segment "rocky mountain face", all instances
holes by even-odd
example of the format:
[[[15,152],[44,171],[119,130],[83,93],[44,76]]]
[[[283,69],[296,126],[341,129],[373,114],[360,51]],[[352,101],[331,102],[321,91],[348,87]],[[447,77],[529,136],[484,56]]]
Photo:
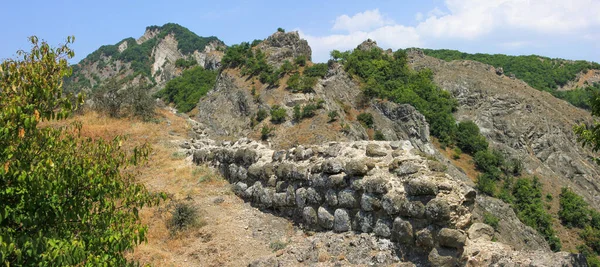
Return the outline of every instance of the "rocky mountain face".
[[[329,62],[327,73],[309,93],[293,93],[284,86],[288,77],[283,77],[278,86],[267,85],[241,74],[239,69],[226,69],[221,72],[213,89],[199,101],[197,108],[195,138],[184,145],[197,163],[214,165],[233,185],[234,192],[257,207],[291,219],[303,228],[327,234],[316,237],[315,242],[333,242],[339,238],[372,244],[371,249],[380,248],[380,256],[369,258],[356,257],[355,264],[390,264],[409,260],[418,266],[486,266],[494,264],[512,266],[585,266],[585,258],[567,253],[552,253],[546,241],[533,229],[521,223],[510,206],[498,199],[477,195],[472,180],[434,148],[429,137],[429,127],[424,116],[411,106],[379,100],[370,100],[362,95],[359,84],[336,62]],[[547,186],[559,190],[563,186],[571,186],[591,201],[595,198],[597,167],[587,159],[592,153],[576,144],[571,128],[577,122],[591,121],[589,114],[549,95],[528,87],[525,83],[506,77],[500,72],[486,65],[472,62],[445,62],[425,56],[417,51],[411,51],[408,56],[414,68],[431,68],[435,75],[435,81],[443,88],[453,93],[461,105],[456,115],[459,120],[470,119],[476,122],[493,145],[522,158],[529,173],[539,175]],[[276,67],[300,55],[310,58],[310,46],[295,33],[277,32],[256,47],[265,53],[269,65]],[[278,106],[283,108],[288,118],[292,118],[295,105],[303,106],[317,102],[321,106],[310,119],[275,124],[267,120],[255,121],[256,115],[261,109],[268,111]],[[319,252],[313,249],[299,255],[301,248],[292,246],[278,257],[260,260],[253,266],[269,266],[302,262],[317,262]],[[371,113],[377,129],[370,129],[356,120],[360,113]],[[502,218],[496,229],[482,223],[484,213],[490,213]],[[360,45],[358,49],[372,49],[377,44],[370,40]],[[269,129],[268,141],[252,141],[261,139],[261,129]],[[391,246],[376,244],[373,238],[392,241]],[[376,130],[388,141],[372,141]],[[326,116],[331,112],[337,112],[340,116],[333,122]]]
[[[74,67],[73,75],[65,84],[66,90],[89,92],[105,83],[109,79],[114,78],[125,84],[136,84],[142,81],[152,85],[152,92],[158,91],[171,79],[180,75],[184,68],[197,65],[209,69],[216,69],[220,66],[220,62],[224,52],[225,44],[215,37],[200,37],[183,27],[176,24],[166,24],[160,27],[154,26],[148,27],[143,35],[137,39],[129,38],[123,40],[114,45],[106,45],[89,55]]]
[[[582,196],[596,209],[600,208],[600,190],[597,178],[600,174],[600,168],[591,159],[596,154],[578,144],[572,129],[575,124],[591,122],[592,118],[588,112],[577,108],[547,93],[535,90],[522,81],[510,78],[498,72],[491,66],[472,61],[457,61],[447,62],[423,55],[420,51],[414,50],[408,53],[413,68],[430,68],[433,72],[435,81],[439,86],[453,94],[459,102],[459,108],[455,115],[458,120],[472,120],[479,126],[482,132],[494,146],[508,154],[522,158],[527,174],[538,176],[550,192],[557,196],[561,187],[569,187]]]

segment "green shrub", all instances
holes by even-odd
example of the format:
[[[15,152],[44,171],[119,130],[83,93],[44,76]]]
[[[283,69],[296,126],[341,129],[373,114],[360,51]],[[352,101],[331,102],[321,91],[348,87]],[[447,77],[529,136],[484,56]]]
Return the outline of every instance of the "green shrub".
[[[285,33],[285,30],[283,28],[279,27],[277,30],[278,32]]]
[[[302,108],[302,118],[309,118],[314,116],[315,114],[315,112],[318,108],[318,106],[314,104],[311,103],[306,105]]]
[[[196,106],[201,97],[202,97],[213,88],[216,82],[217,75],[217,71],[204,69],[201,65],[184,71],[181,76],[170,80],[166,83],[165,88],[158,92],[156,95],[168,103],[173,103],[179,112],[189,112]]]
[[[374,140],[380,141],[384,141],[386,140],[384,135],[380,130],[376,130],[374,133]]]
[[[329,122],[333,122],[333,121],[337,120],[337,119],[339,116],[338,112],[334,110],[328,113]]]
[[[183,68],[189,68],[198,64],[198,62],[193,58],[189,60],[187,60],[184,58],[180,58],[176,60],[175,65],[176,67]]]
[[[462,151],[459,147],[455,147],[453,150],[452,158],[456,160],[460,159],[462,152]]]
[[[481,135],[479,128],[474,122],[470,121],[463,121],[459,123],[457,131],[457,136],[456,138],[458,147],[467,153],[474,154],[480,151],[488,150],[488,143],[484,136]]]
[[[484,223],[489,225],[493,227],[496,230],[499,224],[499,219],[491,213],[487,212],[484,212]]]
[[[316,64],[315,64],[310,67],[305,68],[303,75],[310,77],[316,77],[321,78],[325,77],[328,71],[328,67],[327,64],[323,63],[318,63]]]
[[[372,114],[368,113],[361,113],[357,116],[357,120],[364,126],[368,128],[373,128],[374,124],[374,120]]]
[[[167,226],[170,230],[172,234],[189,229],[191,227],[198,225],[198,213],[196,208],[190,204],[186,202],[181,202],[176,204],[174,208],[171,212],[172,217],[169,220]]]
[[[489,174],[485,173],[480,175],[479,174],[477,181],[477,189],[481,191],[481,192],[490,196],[495,196],[496,192],[496,178]]]
[[[305,66],[306,64],[307,59],[305,55],[299,55],[301,56],[297,56],[294,60],[294,63],[299,66]]]
[[[293,119],[295,122],[299,122],[302,118],[302,112],[301,108],[299,104],[296,104],[293,108]]]
[[[261,140],[266,141],[271,135],[272,137],[272,132],[274,129],[274,128],[266,126],[263,126],[261,129]]]
[[[474,159],[476,168],[481,171],[487,173],[499,173],[500,171],[499,167],[501,163],[501,159],[499,159],[499,155],[488,150],[476,152],[473,158]]]
[[[262,122],[268,115],[267,111],[261,108],[262,109],[259,109],[256,116],[256,120],[259,122]]]
[[[271,107],[270,113],[271,117],[271,121],[274,123],[281,123],[285,121],[286,119],[287,113],[286,115],[286,110],[278,105],[275,105]]]
[[[287,88],[292,90],[292,92],[299,92],[308,93],[313,91],[313,87],[315,86],[318,80],[316,77],[311,77],[303,76],[297,73],[294,73],[296,74],[291,75],[287,82],[286,81]]]
[[[563,187],[559,196],[560,209],[558,213],[559,217],[565,226],[570,227],[576,227],[583,228],[588,225],[590,225],[591,220],[587,202],[581,197],[568,188]]]
[[[559,251],[561,247],[560,240],[555,236],[555,232],[552,226],[552,217],[544,207],[542,200],[542,187],[537,176],[532,179],[522,178],[516,180],[514,187],[513,185],[514,207],[515,211],[520,220],[525,224],[537,230],[548,242],[553,251]]]

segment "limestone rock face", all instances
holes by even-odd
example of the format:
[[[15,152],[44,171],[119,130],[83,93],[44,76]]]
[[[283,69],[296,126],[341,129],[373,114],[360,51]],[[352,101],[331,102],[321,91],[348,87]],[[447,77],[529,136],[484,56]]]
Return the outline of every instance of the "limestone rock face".
[[[541,182],[552,188],[570,187],[596,209],[600,209],[600,172],[600,167],[589,159],[596,154],[587,148],[583,148],[577,142],[572,127],[577,124],[591,122],[592,118],[589,112],[576,108],[564,101],[530,87],[523,81],[495,74],[501,70],[479,62],[467,61],[457,61],[447,62],[423,55],[417,50],[408,51],[408,60],[414,69],[430,68],[434,74],[434,81],[443,89],[451,93],[458,100],[459,106],[455,115],[458,120],[470,120],[476,123],[490,142],[492,147],[503,151],[508,155],[522,160],[526,174],[539,176]],[[561,193],[558,189],[555,194]]]
[[[298,32],[276,32],[257,46],[264,52],[266,52],[268,64],[278,67],[282,65],[285,60],[289,60],[291,63],[297,56],[305,56],[307,60],[312,60],[312,51],[306,40],[300,38]]]
[[[82,60],[74,70],[73,78],[66,81],[64,88],[89,92],[96,86],[104,84],[109,79],[114,78],[127,80],[125,87],[136,85],[142,82],[154,85],[149,89],[151,94],[163,88],[168,81],[181,75],[183,70],[175,65],[178,59],[190,60],[195,59],[198,64],[206,69],[218,69],[224,53],[225,44],[218,40],[213,40],[204,47],[189,53],[185,53],[179,50],[177,38],[174,33],[163,34],[160,27],[149,27],[141,37],[136,40],[132,38],[128,38],[116,44],[118,53],[132,53],[126,50],[136,45],[146,45],[153,44],[149,48],[149,54],[146,59],[150,66],[150,72],[141,74],[132,68],[132,63],[117,57],[113,54],[109,55],[102,54],[98,57],[91,60]],[[89,81],[89,86],[85,85],[81,88],[79,88],[80,83],[79,79],[85,79]],[[72,83],[78,85],[78,88],[71,88]],[[136,75],[130,80],[130,75]],[[140,53],[138,50],[133,53]]]

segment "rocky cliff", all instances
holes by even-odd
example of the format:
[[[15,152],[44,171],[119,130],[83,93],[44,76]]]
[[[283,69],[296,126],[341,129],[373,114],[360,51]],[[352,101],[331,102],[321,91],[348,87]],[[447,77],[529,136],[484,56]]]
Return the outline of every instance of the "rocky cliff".
[[[597,178],[600,174],[600,168],[591,159],[596,154],[578,144],[572,129],[574,125],[585,122],[590,122],[592,118],[589,112],[576,108],[564,101],[556,98],[548,93],[535,90],[522,81],[505,76],[488,65],[472,61],[457,61],[447,62],[423,55],[420,51],[414,50],[408,53],[413,68],[430,68],[434,73],[434,80],[440,87],[451,92],[459,102],[459,108],[455,115],[458,120],[472,120],[479,126],[482,132],[494,146],[507,154],[520,157],[528,174],[539,176],[547,189],[554,195],[558,195],[562,187],[570,187],[585,198],[594,208],[600,209],[600,184]]]
[[[209,138],[201,127],[197,126],[199,138],[183,144],[193,156],[193,161],[198,164],[209,164],[217,168],[232,185],[232,190],[239,196],[265,211],[289,218],[299,224],[302,228],[319,232],[332,232],[337,234],[320,236],[316,242],[336,239],[335,235],[351,241],[348,245],[363,243],[361,249],[369,250],[379,248],[374,257],[350,259],[352,264],[389,264],[402,262],[415,266],[454,266],[458,265],[481,266],[510,264],[540,266],[581,266],[585,260],[579,256],[563,252],[554,254],[544,249],[526,251],[516,250],[509,245],[492,242],[496,232],[490,225],[472,222],[472,215],[477,193],[471,186],[445,173],[446,167],[438,161],[426,158],[408,141],[371,141],[333,142],[318,146],[300,146],[286,150],[273,150],[259,142],[244,138],[234,142],[217,142]],[[292,245],[277,257],[258,260],[253,266],[295,265],[299,262],[318,262],[318,251],[309,248],[301,253]],[[375,240],[389,240],[386,244]],[[332,249],[339,251],[340,247],[328,247]]]
[[[129,38],[123,40],[114,45],[106,45],[89,55],[73,67],[73,75],[65,82],[65,89],[73,91],[84,91],[89,92],[105,83],[109,79],[114,78],[118,81],[127,84],[133,84],[143,81],[152,85],[151,91],[155,92],[164,87],[165,83],[171,79],[180,75],[184,67],[175,63],[179,60],[184,60],[190,65],[198,65],[208,69],[216,69],[220,66],[220,62],[224,52],[225,47],[224,43],[215,37],[200,37],[183,27],[176,24],[166,24],[162,26],[149,26],[141,37],[137,39]]]
[[[263,84],[254,78],[242,75],[240,69],[225,69],[220,73],[215,87],[198,104],[195,139],[186,144],[196,163],[214,165],[232,184],[236,194],[264,210],[289,218],[305,229],[329,234],[320,236],[315,242],[329,242],[348,230],[370,238],[362,239],[353,234],[349,240],[392,240],[392,249],[383,249],[380,258],[356,259],[355,264],[377,264],[410,261],[420,266],[450,266],[459,265],[480,266],[509,264],[543,266],[582,266],[584,260],[579,256],[563,253],[552,253],[546,241],[533,229],[521,223],[509,205],[497,199],[476,195],[472,180],[435,149],[431,142],[426,118],[413,107],[380,100],[370,100],[363,95],[358,83],[336,62],[329,62],[327,74],[307,93],[291,92],[284,83],[290,77],[284,74],[278,86]],[[456,117],[460,119],[473,119],[496,146],[508,146],[507,153],[514,153],[519,147],[510,146],[514,124],[524,125],[522,117],[533,113],[534,105],[552,105],[554,98],[547,100],[552,104],[529,103],[529,99],[511,100],[515,95],[500,97],[481,92],[485,82],[477,79],[490,79],[498,88],[516,84],[523,87],[524,83],[502,76],[490,67],[483,65],[467,67],[469,63],[454,63],[466,70],[448,70],[444,63],[411,51],[409,55],[413,68],[432,68],[439,86],[454,93],[461,105]],[[584,164],[589,173],[573,179],[593,180],[595,168],[584,159],[591,154],[577,146],[570,131],[571,124],[564,124],[559,132],[540,128],[528,128],[523,138],[540,138],[530,150],[533,155],[546,155],[545,160],[529,158],[530,154],[520,153],[530,173],[558,175],[559,171],[567,172],[575,164]],[[310,47],[294,33],[277,32],[255,48],[265,52],[268,64],[277,69],[285,61],[310,52]],[[291,248],[279,257],[256,261],[256,267],[316,260],[311,249],[300,256],[297,248]],[[555,124],[566,121],[589,120],[589,114],[561,103],[557,107],[572,111],[569,118],[559,116],[543,120],[539,117],[526,118],[527,123],[553,120]],[[268,111],[276,106],[283,107],[288,119],[280,124],[255,119],[260,109]],[[292,120],[295,105],[321,104],[313,117],[297,121]],[[502,218],[496,230],[483,223],[483,213],[491,213]],[[361,112],[373,115],[374,129],[368,128],[356,119]],[[495,117],[508,114],[514,106],[522,106],[525,110],[516,117]],[[261,129],[271,129],[267,141],[259,142]],[[370,40],[360,45],[357,49],[373,49],[377,44]],[[444,71],[465,79],[456,81],[442,75]],[[569,140],[570,148],[560,152],[562,139]],[[341,115],[333,122],[326,115],[333,111]],[[386,141],[372,141],[376,130]],[[471,112],[471,106],[480,108]],[[493,139],[503,135],[505,139]],[[580,171],[572,171],[574,177]]]

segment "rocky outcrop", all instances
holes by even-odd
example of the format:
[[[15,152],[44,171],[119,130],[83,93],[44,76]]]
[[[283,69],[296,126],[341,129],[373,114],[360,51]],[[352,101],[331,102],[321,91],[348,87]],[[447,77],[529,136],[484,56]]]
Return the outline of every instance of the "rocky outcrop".
[[[291,219],[303,228],[319,232],[329,232],[327,240],[336,239],[332,234],[359,233],[368,234],[367,239],[389,240],[393,249],[384,249],[381,255],[368,262],[391,263],[407,260],[419,266],[455,266],[477,261],[484,262],[505,262],[509,260],[536,262],[540,259],[573,261],[575,256],[568,254],[554,254],[543,248],[529,252],[521,252],[507,245],[491,242],[494,229],[487,225],[479,223],[471,224],[476,196],[475,190],[461,181],[441,171],[437,166],[437,162],[422,156],[409,141],[371,141],[333,142],[319,146],[300,146],[286,150],[273,150],[261,143],[244,138],[234,142],[217,142],[207,137],[200,127],[196,126],[201,136],[184,145],[191,152],[193,163],[208,164],[217,168],[231,184],[235,194],[263,210]],[[281,257],[258,260],[255,266],[266,266],[261,264],[281,263],[295,260],[317,262],[321,251],[307,250],[299,260],[297,250],[290,248]],[[483,254],[477,251],[483,245],[505,250]],[[353,235],[348,240],[359,240]]]
[[[181,51],[175,33],[161,34],[161,27],[148,27],[143,35],[136,40],[128,38],[116,44],[114,48],[121,54],[129,49],[137,49],[132,54],[142,53],[139,48],[131,48],[133,46],[153,44],[149,49],[148,58],[143,60],[136,58],[135,71],[132,67],[132,62],[128,62],[127,59],[119,58],[116,53],[104,54],[113,50],[105,48],[98,58],[91,60],[85,59],[75,66],[72,78],[66,81],[65,86],[68,90],[89,91],[111,78],[127,81],[125,87],[136,85],[140,80],[152,85],[149,93],[153,93],[164,87],[166,82],[180,75],[183,70],[175,65],[178,59],[195,60],[201,66],[207,69],[218,69],[224,53],[225,44],[217,39],[190,53]],[[140,65],[150,65],[149,73],[140,70]],[[89,86],[79,80],[89,81]],[[145,43],[153,39],[155,42]],[[73,88],[76,84],[78,88]]]
[[[596,154],[578,144],[572,129],[575,124],[592,121],[590,114],[548,94],[531,88],[524,82],[504,76],[499,76],[492,72],[492,67],[481,63],[469,61],[457,61],[447,62],[429,57],[412,50],[409,54],[409,60],[414,68],[429,68],[433,71],[435,82],[442,88],[452,93],[460,103],[456,116],[458,120],[472,120],[480,127],[481,131],[491,142],[493,147],[500,149],[512,157],[519,158],[523,161],[527,174],[537,175],[553,195],[559,195],[561,187],[568,186],[581,195],[596,209],[600,209],[600,182],[596,179],[600,174],[600,168],[591,159]]]
[[[258,49],[259,49],[266,53],[268,64],[278,67],[282,65],[285,60],[289,60],[291,63],[297,56],[305,56],[307,60],[311,60],[312,56],[312,51],[306,40],[300,38],[298,32],[280,32],[278,31],[258,45]]]

